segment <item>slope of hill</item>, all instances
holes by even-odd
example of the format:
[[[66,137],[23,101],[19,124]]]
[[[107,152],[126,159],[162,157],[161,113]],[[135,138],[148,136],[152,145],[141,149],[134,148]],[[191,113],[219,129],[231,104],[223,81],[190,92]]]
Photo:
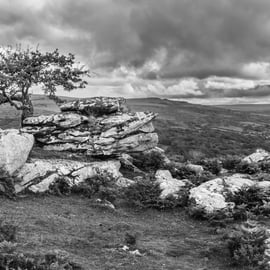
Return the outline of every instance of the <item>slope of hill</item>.
[[[245,268],[232,266],[226,244],[221,238],[222,234],[212,227],[205,221],[197,221],[189,217],[186,212],[180,209],[168,211],[159,211],[151,209],[139,211],[120,204],[113,210],[100,207],[87,198],[73,195],[60,197],[47,195],[31,196],[10,200],[1,196],[1,219],[17,225],[18,229],[18,251],[36,254],[46,254],[53,250],[64,250],[74,261],[79,263],[87,269],[100,270],[116,269],[131,270],[150,270],[179,269],[188,270],[201,269],[240,270]],[[221,108],[196,105],[180,102],[150,98],[128,100],[127,104],[134,111],[149,110],[160,113],[155,123],[160,137],[161,146],[173,156],[181,155],[188,159],[202,155],[211,156],[227,153],[238,153],[250,152],[251,147],[267,147],[263,134],[268,132],[268,122],[270,117],[253,115]],[[0,107],[0,128],[18,127],[19,119],[19,113],[6,105]],[[59,111],[54,103],[42,96],[34,96],[35,114],[45,114]],[[144,252],[142,256],[137,256],[122,249],[125,242],[126,233],[138,235],[138,247]],[[222,248],[215,251],[217,245]]]
[[[155,98],[147,98],[145,99],[131,99],[127,100],[127,105],[134,111],[150,111],[157,112],[159,115],[155,121],[156,128],[159,135],[161,147],[165,149],[170,156],[179,159],[191,159],[204,157],[213,157],[230,154],[248,154],[252,152],[257,148],[263,148],[270,151],[269,137],[270,139],[270,109],[268,105],[253,105],[212,106],[206,106],[171,100]],[[4,128],[19,127],[19,112],[8,105],[0,106],[0,127]],[[46,97],[39,95],[33,95],[33,102],[35,109],[35,115],[56,113],[59,109],[54,102]]]
[[[216,107],[223,108],[234,110],[249,112],[259,114],[270,114],[270,104],[237,104],[233,105],[221,105]]]
[[[233,110],[228,108],[190,104],[190,103],[154,98],[146,99],[131,99],[127,101],[129,107],[134,111],[147,110],[159,113],[159,117],[155,120],[155,125],[159,134],[161,146],[172,156],[181,156],[185,159],[199,158],[204,156],[209,157],[213,157],[230,154],[249,154],[259,147],[270,150],[270,145],[268,141],[270,137],[270,115],[267,111],[268,107],[265,107],[266,111],[262,110],[256,113],[256,109],[260,106],[254,107],[254,111],[250,112],[237,110],[237,107]]]

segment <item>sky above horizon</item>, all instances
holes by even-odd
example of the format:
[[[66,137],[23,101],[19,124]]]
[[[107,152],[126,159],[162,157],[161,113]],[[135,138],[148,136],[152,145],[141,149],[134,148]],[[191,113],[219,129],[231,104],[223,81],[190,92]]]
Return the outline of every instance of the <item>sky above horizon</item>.
[[[79,61],[90,68],[92,76],[86,89],[73,91],[67,95],[79,97],[98,96],[150,97],[154,96],[175,98],[203,104],[240,103],[270,103],[270,67],[270,0],[264,0],[109,0],[4,0],[0,0],[0,46],[21,44],[35,48],[38,44],[41,50],[50,51],[58,47],[61,53],[74,53]],[[59,95],[68,94],[60,90]]]

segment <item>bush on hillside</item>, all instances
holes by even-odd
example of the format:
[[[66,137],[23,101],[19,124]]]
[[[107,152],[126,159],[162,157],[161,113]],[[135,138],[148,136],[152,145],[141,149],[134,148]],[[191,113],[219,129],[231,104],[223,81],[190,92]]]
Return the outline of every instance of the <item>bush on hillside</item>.
[[[150,151],[150,152],[137,155],[133,155],[134,161],[133,159],[133,164],[138,168],[143,171],[150,172],[154,172],[158,170],[159,169],[163,169],[164,167],[164,158],[162,154],[160,152],[156,151]]]
[[[215,175],[218,175],[220,172],[222,168],[222,163],[219,159],[213,158],[209,158],[211,159],[202,159],[198,164],[203,166],[204,170],[208,171]]]
[[[251,174],[249,175],[255,174],[259,172],[260,172],[260,168],[258,163],[249,163],[245,161],[241,161],[236,167],[236,172],[246,174]]]
[[[184,164],[182,164],[175,162],[171,162],[170,164],[166,165],[165,169],[170,171],[171,175],[175,178],[180,179],[188,179],[193,176],[195,176],[195,172],[186,167]]]
[[[230,234],[226,236],[227,240],[227,244],[233,264],[243,266],[262,267],[259,269],[263,269],[264,259],[264,253],[266,248],[265,245],[265,241],[267,238],[267,234],[265,228],[261,227],[254,222],[248,221],[240,226],[237,230]]]
[[[101,199],[105,199],[112,202],[116,199],[118,192],[117,188],[115,184],[114,179],[111,175],[107,174],[99,173],[95,177],[87,179],[77,185],[70,186],[70,185],[64,177],[56,180],[49,188],[51,194],[58,195],[64,195],[77,194],[82,195],[88,198],[97,197]]]
[[[250,213],[256,216],[269,216],[270,214],[270,192],[267,192],[258,187],[254,186],[250,186],[252,187],[246,187],[240,190],[236,193],[232,195],[233,194],[228,194],[228,200],[234,203],[235,203],[235,208],[234,212],[238,213],[242,212],[242,216],[246,216]]]
[[[231,171],[235,170],[237,167],[241,162],[241,157],[240,157],[236,155],[227,155],[226,157],[221,160],[222,164],[222,166],[223,168],[228,170]]]
[[[158,183],[157,184],[153,178],[149,177],[149,178],[141,180],[130,186],[126,188],[123,195],[126,200],[133,206],[141,208],[152,208],[161,210],[164,209],[170,209],[181,206],[186,206],[188,201],[188,190],[183,190],[178,193],[177,197],[169,196],[164,199],[160,199],[161,190]]]
[[[262,171],[266,173],[270,173],[270,161],[263,161],[259,163],[259,166]]]

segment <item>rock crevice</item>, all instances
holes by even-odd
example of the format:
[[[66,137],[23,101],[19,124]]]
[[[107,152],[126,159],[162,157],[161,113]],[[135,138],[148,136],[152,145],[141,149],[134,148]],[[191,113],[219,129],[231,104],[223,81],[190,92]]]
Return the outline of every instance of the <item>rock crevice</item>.
[[[63,104],[60,108],[62,112],[57,114],[46,116],[31,117],[24,119],[22,132],[30,133],[34,135],[36,140],[44,149],[60,151],[79,151],[91,156],[107,156],[119,154],[124,152],[131,153],[141,152],[155,148],[158,143],[158,135],[153,131],[155,130],[152,122],[157,115],[151,112],[128,112],[124,105],[125,101],[123,98],[112,98],[101,97],[80,101],[76,101]]]

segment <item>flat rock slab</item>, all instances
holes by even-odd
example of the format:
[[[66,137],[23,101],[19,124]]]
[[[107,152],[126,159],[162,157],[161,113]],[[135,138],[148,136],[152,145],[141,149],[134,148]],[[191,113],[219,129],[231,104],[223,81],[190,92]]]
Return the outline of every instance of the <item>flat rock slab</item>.
[[[20,171],[16,175],[15,192],[19,193],[26,189],[36,193],[44,192],[48,190],[50,185],[54,183],[58,178],[64,178],[70,186],[77,185],[87,179],[95,178],[97,176],[104,177],[108,177],[112,180],[116,182],[122,175],[119,171],[121,165],[119,161],[115,160],[104,161],[90,162],[91,163],[84,162],[80,162],[71,160],[51,159],[32,159],[24,165]]]
[[[64,103],[64,104],[60,106],[61,111],[72,111],[79,112],[85,115],[91,115],[98,116],[111,114],[113,113],[126,111],[125,103],[125,99],[124,98],[102,97],[93,97],[95,98],[90,98],[86,100],[80,100]]]

